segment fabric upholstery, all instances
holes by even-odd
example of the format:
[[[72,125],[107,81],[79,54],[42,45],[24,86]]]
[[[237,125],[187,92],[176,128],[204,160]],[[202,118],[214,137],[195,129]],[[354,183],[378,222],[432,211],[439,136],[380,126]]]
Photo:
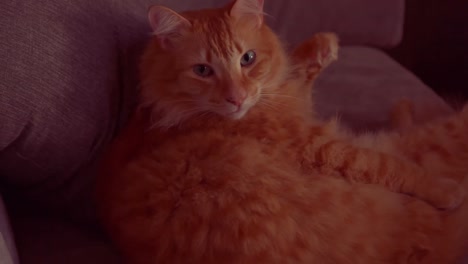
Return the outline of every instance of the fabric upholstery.
[[[415,105],[415,121],[426,119],[427,117],[448,114],[454,110],[441,98],[413,74],[405,69],[385,54],[377,49],[357,46],[347,46],[340,49],[338,61],[334,63],[320,75],[315,85],[314,101],[318,112],[324,118],[330,118],[338,114],[343,123],[357,131],[373,131],[388,128],[389,114],[394,104],[404,98],[410,99]]]
[[[5,264],[18,264],[18,255],[17,255],[15,243],[13,235],[10,224],[9,216],[6,209],[1,196],[0,197],[0,263]]]
[[[14,215],[12,220],[19,252],[21,264],[119,264],[121,262],[117,253],[102,233],[86,226],[74,224],[69,221],[65,221],[59,218],[50,216],[24,215],[18,216]],[[0,263],[4,264],[1,258]]]
[[[344,44],[348,45],[352,44],[369,45],[381,47],[390,47],[398,44],[402,36],[404,5],[404,0],[381,1],[377,2],[372,0],[313,0],[292,1],[284,0],[265,0],[265,9],[268,21],[272,26],[283,38],[288,43],[295,44],[318,31],[332,31],[337,33]],[[190,0],[161,0],[157,1],[137,0],[138,3],[155,3],[165,5],[178,11],[194,9],[205,7],[219,6],[227,2],[218,0],[200,0],[196,1]]]
[[[100,1],[1,1],[0,6],[0,66],[0,167],[1,182],[8,187],[18,187],[14,191],[15,195],[27,197],[27,201],[58,207],[70,203],[70,199],[83,189],[89,189],[91,185],[91,178],[85,176],[92,160],[95,159],[104,142],[108,141],[113,132],[118,113],[119,71],[118,43],[113,26],[112,13],[106,12],[108,3]]]

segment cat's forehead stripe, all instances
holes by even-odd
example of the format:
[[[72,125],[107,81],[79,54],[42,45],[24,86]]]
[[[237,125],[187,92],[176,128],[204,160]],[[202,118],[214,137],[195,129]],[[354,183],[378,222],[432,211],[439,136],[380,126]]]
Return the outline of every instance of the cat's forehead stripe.
[[[204,28],[206,39],[211,50],[216,56],[223,58],[228,58],[232,56],[236,49],[235,45],[235,41],[233,39],[233,35],[229,23],[224,19],[211,19],[204,22]]]
[[[233,41],[234,45],[235,48],[238,53],[242,53],[243,52],[243,48],[241,43],[239,41],[235,40]]]

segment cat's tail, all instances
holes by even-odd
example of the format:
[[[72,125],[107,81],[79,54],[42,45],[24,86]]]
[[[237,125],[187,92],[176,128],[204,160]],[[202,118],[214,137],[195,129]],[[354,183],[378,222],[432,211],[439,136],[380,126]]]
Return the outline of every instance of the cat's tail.
[[[458,180],[468,195],[468,104],[465,104],[461,111],[453,116],[434,124],[434,126],[428,126],[427,133],[434,134],[438,139],[437,143],[432,143],[435,150],[440,145],[441,150],[446,149],[445,154],[441,155],[439,151],[440,158],[439,165],[445,165],[445,168],[441,167],[440,172],[453,173],[452,178]],[[444,213],[443,227],[445,232],[439,237],[434,238],[438,244],[436,253],[440,255],[445,262],[435,261],[429,263],[468,264],[468,198],[465,196],[465,200],[457,210]],[[431,157],[426,164],[429,168],[429,161],[435,159]]]
[[[468,264],[468,201],[465,201],[459,208],[454,211],[446,212],[442,212],[443,216],[443,222],[442,232],[437,234],[435,237],[431,237],[431,239],[435,244],[433,251],[423,263],[426,264]],[[466,191],[468,191],[468,177],[466,177],[462,183]]]
[[[460,183],[468,194],[468,103],[459,112],[450,116],[440,117],[429,120],[422,124],[418,123],[412,124],[411,109],[405,102],[399,106],[399,110],[395,112],[397,117],[395,124],[400,133],[394,134],[390,137],[394,136],[392,142],[397,142],[394,151],[415,162],[432,174],[453,179]],[[468,263],[468,200],[466,197],[461,206],[453,211],[441,212],[442,218],[442,232],[430,234],[430,238],[435,244],[432,252],[422,263],[427,264],[463,264]]]

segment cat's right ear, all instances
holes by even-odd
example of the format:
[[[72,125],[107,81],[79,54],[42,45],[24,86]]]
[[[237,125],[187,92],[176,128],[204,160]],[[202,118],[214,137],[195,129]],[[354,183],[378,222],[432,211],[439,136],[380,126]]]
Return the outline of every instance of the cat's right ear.
[[[171,48],[174,42],[181,36],[183,32],[187,30],[191,27],[191,23],[185,18],[174,11],[168,8],[162,6],[154,5],[149,8],[148,13],[148,19],[154,35],[157,37],[162,48],[167,49]]]
[[[231,8],[230,12],[230,16],[238,20],[243,20],[252,21],[254,26],[258,29],[263,23],[263,18],[264,14],[263,10],[264,4],[264,0],[236,0],[231,3]]]

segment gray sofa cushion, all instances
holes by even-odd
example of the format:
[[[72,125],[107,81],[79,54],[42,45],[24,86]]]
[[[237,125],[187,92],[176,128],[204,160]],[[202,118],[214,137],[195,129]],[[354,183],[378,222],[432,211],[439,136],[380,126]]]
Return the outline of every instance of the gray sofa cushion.
[[[113,22],[111,14],[104,11],[108,8],[100,1],[26,1],[0,1],[0,27],[2,31],[0,35],[0,96],[0,175],[4,187],[20,187],[13,190],[16,195],[27,197],[29,202],[54,206],[61,206],[69,203],[74,194],[82,190],[84,185],[88,186],[90,179],[83,178],[75,181],[96,157],[104,142],[108,141],[114,130],[118,112],[119,71],[118,42],[113,29]]]
[[[414,102],[415,108],[415,121],[424,119],[430,116],[444,115],[453,112],[452,108],[440,97],[413,74],[404,68],[384,53],[376,49],[358,46],[347,46],[340,49],[338,61],[330,66],[319,77],[315,84],[314,102],[318,113],[325,119],[338,115],[344,124],[356,131],[372,131],[389,128],[389,114],[394,104],[403,98],[407,98]]]

